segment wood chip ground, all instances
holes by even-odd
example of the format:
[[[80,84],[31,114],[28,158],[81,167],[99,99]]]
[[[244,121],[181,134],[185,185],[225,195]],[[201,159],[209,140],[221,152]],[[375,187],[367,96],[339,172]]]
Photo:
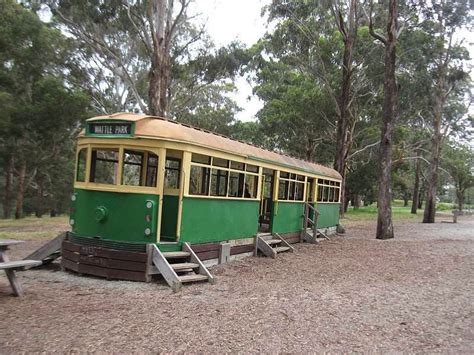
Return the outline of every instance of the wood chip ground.
[[[131,352],[188,352],[211,353],[234,352],[381,352],[474,353],[474,217],[460,217],[457,224],[441,223],[426,225],[413,221],[396,221],[396,239],[385,241],[374,240],[375,224],[371,221],[345,221],[347,235],[317,244],[298,244],[295,253],[279,254],[277,259],[251,257],[241,261],[213,268],[218,283],[186,285],[180,293],[173,293],[163,282],[141,283],[102,280],[59,271],[54,265],[47,269],[23,272],[19,276],[27,295],[20,299],[10,296],[10,288],[4,275],[0,275],[0,353],[100,351],[126,353]],[[37,239],[9,251],[12,259],[26,255],[41,243]]]

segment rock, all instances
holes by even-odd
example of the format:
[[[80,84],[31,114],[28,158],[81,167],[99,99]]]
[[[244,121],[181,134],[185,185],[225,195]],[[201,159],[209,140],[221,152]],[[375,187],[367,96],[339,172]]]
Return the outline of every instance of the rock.
[[[345,228],[340,224],[338,224],[336,228],[336,232],[339,234],[344,234],[345,232]]]

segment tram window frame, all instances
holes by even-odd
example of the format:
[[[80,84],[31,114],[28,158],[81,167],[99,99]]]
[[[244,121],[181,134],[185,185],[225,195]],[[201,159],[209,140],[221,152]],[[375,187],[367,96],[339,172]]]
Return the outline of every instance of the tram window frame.
[[[190,169],[190,173],[189,194],[192,195],[201,196],[205,196],[209,195],[210,175],[210,168],[205,166],[197,165],[191,165]],[[196,176],[200,179],[196,180],[196,184],[197,183],[195,191],[190,190],[195,188],[192,181],[193,176]],[[200,174],[193,174],[193,169],[200,172]]]
[[[232,169],[229,173],[229,186],[228,197],[242,197],[244,193],[245,179],[245,174],[242,172],[232,171]]]
[[[130,186],[142,186],[143,178],[144,156],[143,152],[125,149],[123,154],[122,181],[121,185]],[[131,174],[127,174],[128,181],[125,181],[126,173],[127,168],[138,167],[138,174],[130,170]],[[127,154],[130,156],[140,157],[139,162],[136,162],[132,160],[127,161]]]
[[[145,187],[151,187],[155,188],[157,185],[157,177],[159,162],[159,156],[156,154],[151,152],[147,152],[147,161],[146,168],[145,183]],[[153,162],[151,165],[151,160],[156,158],[156,164]]]
[[[330,180],[324,179],[318,179],[318,195],[317,202],[335,203],[339,203],[341,183],[337,181]]]
[[[124,149],[122,165],[122,177],[121,186],[125,186],[133,188],[136,187],[144,187],[157,188],[157,177],[159,161],[159,156],[153,152],[149,151],[136,150],[131,148]],[[131,165],[140,166],[140,170],[139,183],[135,184],[128,183],[124,180],[124,176],[125,170],[127,165]],[[141,156],[141,163],[127,162],[126,154]],[[156,162],[152,161],[155,160]]]
[[[169,189],[179,189],[181,176],[181,159],[172,157],[166,157],[165,162],[165,169],[164,188]],[[178,167],[173,167],[168,165],[168,162],[171,162],[178,163]],[[170,177],[171,176],[176,181],[172,181]],[[177,176],[172,176],[174,174],[177,174]]]
[[[87,170],[87,162],[88,148],[81,148],[78,152],[77,156],[76,175],[76,182],[86,182]]]
[[[210,194],[210,196],[214,196],[223,197],[227,196],[228,188],[228,182],[229,184],[228,177],[229,171],[224,169],[219,169],[213,168],[211,171]],[[212,184],[215,183],[215,185]]]
[[[284,172],[286,171],[280,171],[278,197],[278,201],[287,201],[304,202],[304,191],[306,176],[294,173]],[[282,187],[285,190],[282,193]]]
[[[92,148],[91,159],[91,164],[89,180],[92,183],[100,184],[105,185],[117,185],[118,179],[119,169],[120,153],[118,146],[117,148]],[[112,171],[113,169],[113,175],[109,175],[108,178],[112,178],[112,182],[102,181],[97,181],[97,162],[113,163]],[[97,152],[111,152],[115,153],[116,159],[110,158],[105,159],[103,158],[97,158]]]
[[[241,162],[210,156],[209,157],[193,153],[191,163],[188,194],[191,196],[208,196],[212,198],[231,199],[258,199],[258,186],[260,177],[259,172],[261,167]],[[206,182],[206,189],[197,190],[192,183],[192,179],[201,174],[206,168],[206,174],[209,174],[209,178]],[[245,184],[251,181],[248,193],[246,193]],[[205,164],[201,161],[209,161]],[[195,168],[202,168],[200,171]],[[214,181],[218,182],[214,186]],[[257,172],[247,171],[250,170]]]

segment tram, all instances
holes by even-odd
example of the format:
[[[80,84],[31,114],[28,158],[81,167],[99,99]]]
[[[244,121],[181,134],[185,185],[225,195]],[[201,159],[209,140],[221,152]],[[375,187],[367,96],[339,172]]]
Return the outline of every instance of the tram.
[[[118,113],[87,119],[85,130],[78,136],[74,188],[70,218],[71,231],[67,242],[77,245],[128,252],[145,252],[146,245],[153,244],[163,252],[179,251],[186,242],[205,260],[219,260],[219,244],[226,243],[231,245],[230,255],[252,253],[255,237],[260,233],[277,233],[288,241],[299,241],[305,204],[311,204],[318,212],[317,228],[332,232],[339,222],[341,175],[334,169],[271,151],[217,134],[174,121],[148,115],[128,113]]]

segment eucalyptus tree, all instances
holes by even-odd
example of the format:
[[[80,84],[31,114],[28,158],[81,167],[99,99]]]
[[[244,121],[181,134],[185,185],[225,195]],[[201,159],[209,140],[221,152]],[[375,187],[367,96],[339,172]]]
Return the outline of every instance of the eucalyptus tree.
[[[0,0],[0,64],[0,99],[2,106],[0,117],[0,152],[5,160],[4,171],[5,176],[4,197],[4,217],[9,217],[15,200],[15,217],[20,219],[23,215],[24,199],[28,189],[38,189],[42,195],[50,193],[58,180],[49,185],[49,190],[38,185],[41,179],[47,179],[50,171],[46,164],[55,164],[57,158],[66,155],[72,144],[71,134],[79,130],[79,120],[84,116],[88,106],[88,101],[82,93],[66,85],[68,73],[70,41],[57,30],[51,28],[41,22],[36,14],[12,0]],[[57,169],[61,170],[60,166],[54,165]]]
[[[474,187],[474,149],[468,144],[464,144],[453,141],[451,141],[444,145],[444,150],[442,166],[448,171],[451,179],[455,187],[455,191],[459,211],[463,210],[466,192],[469,188]]]
[[[396,66],[396,50],[398,31],[398,7],[397,0],[389,0],[388,7],[388,18],[386,24],[386,34],[385,36],[377,32],[374,28],[372,20],[372,0],[371,3],[371,10],[369,16],[369,24],[370,34],[378,41],[382,43],[385,49],[384,72],[384,97],[379,156],[378,214],[376,234],[376,239],[389,239],[394,237],[391,203],[392,197],[392,148],[393,132],[397,114],[398,96],[398,91],[395,74]]]
[[[333,122],[335,134],[332,140],[336,142],[333,154],[334,168],[345,178],[348,161],[353,142],[353,136],[355,125],[359,118],[355,107],[355,102],[367,83],[362,68],[366,53],[361,56],[357,49],[360,25],[363,19],[363,12],[358,0],[338,1],[301,1],[275,1],[267,7],[270,21],[279,21],[273,34],[274,42],[279,43],[286,58],[314,80],[316,86],[320,86],[334,107],[333,117],[327,117]],[[345,201],[344,178],[340,200]],[[341,206],[341,214],[345,210]]]
[[[438,178],[443,140],[465,120],[465,106],[462,102],[466,92],[466,83],[468,79],[464,61],[469,58],[468,52],[462,45],[461,41],[456,39],[456,33],[462,28],[471,24],[469,2],[465,0],[448,1],[444,0],[434,0],[420,7],[423,21],[418,25],[431,39],[430,44],[425,47],[425,55],[432,61],[425,67],[432,78],[431,84],[427,89],[432,98],[432,108],[429,114],[432,128],[430,167],[427,189],[426,202],[423,219],[423,223],[433,223],[435,219]]]
[[[82,66],[89,69],[89,78],[98,105],[104,111],[135,110],[155,115],[179,119],[179,114],[184,111],[190,112],[185,105],[211,97],[210,92],[216,93],[215,86],[222,85],[225,80],[234,76],[238,68],[235,62],[227,60],[231,51],[240,49],[235,45],[230,45],[223,50],[216,50],[205,31],[204,25],[200,25],[195,19],[196,15],[189,12],[191,0],[148,0],[138,1],[116,0],[106,2],[101,0],[87,1],[56,0],[50,3],[60,27],[65,28],[80,44],[79,53],[82,58]],[[113,103],[103,102],[104,90]]]

